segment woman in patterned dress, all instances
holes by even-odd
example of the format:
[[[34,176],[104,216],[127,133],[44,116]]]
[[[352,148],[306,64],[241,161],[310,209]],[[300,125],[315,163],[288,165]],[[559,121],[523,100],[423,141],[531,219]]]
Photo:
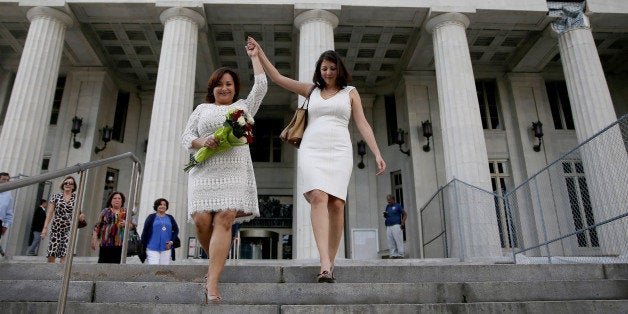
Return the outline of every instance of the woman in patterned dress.
[[[234,222],[247,221],[259,215],[256,183],[248,145],[233,147],[225,152],[218,153],[192,168],[189,173],[188,186],[188,214],[195,223],[198,240],[210,259],[207,275],[205,290],[206,295],[205,302],[219,303],[221,299],[218,286],[219,277],[224,267],[231,243],[231,227]],[[254,72],[254,84],[247,99],[238,99],[240,84],[238,76],[233,70],[226,68],[219,68],[211,76],[208,83],[207,103],[199,104],[191,115],[182,136],[182,146],[192,154],[202,147],[217,148],[217,142],[212,135],[217,129],[223,126],[227,112],[237,106],[243,109],[254,117],[267,90],[267,81],[258,57],[258,51],[249,42],[246,47],[247,53],[251,59]]]
[[[123,207],[125,202],[125,197],[123,193],[119,192],[112,192],[109,196],[105,207],[100,213],[97,222],[94,227],[92,237],[91,246],[93,250],[100,246],[98,263],[120,263],[121,259],[123,240],[124,242],[125,222],[127,213],[127,209]],[[130,225],[131,230],[135,229],[135,224],[131,220]]]
[[[353,165],[352,143],[348,129],[349,122],[352,117],[356,127],[373,153],[378,169],[376,175],[381,175],[387,168],[379,150],[371,127],[365,117],[359,93],[354,87],[346,84],[352,79],[337,52],[331,50],[323,52],[316,63],[312,82],[300,82],[284,76],[273,66],[257,42],[251,41],[259,50],[260,61],[271,80],[280,86],[304,97],[309,97],[307,126],[298,153],[298,186],[311,207],[310,213],[313,232],[320,259],[320,272],[317,276],[317,281],[331,283],[336,281],[333,272],[335,258],[344,231],[344,208]]]
[[[76,197],[75,192],[77,187],[75,179],[71,176],[67,176],[62,182],[60,189],[64,192],[54,194],[49,201],[49,207],[41,234],[42,241],[45,237],[52,218],[51,230],[47,256],[47,262],[54,263],[56,258],[59,258],[61,263],[65,263],[71,228],[72,216],[75,204]],[[84,215],[81,213],[78,220],[85,221]]]

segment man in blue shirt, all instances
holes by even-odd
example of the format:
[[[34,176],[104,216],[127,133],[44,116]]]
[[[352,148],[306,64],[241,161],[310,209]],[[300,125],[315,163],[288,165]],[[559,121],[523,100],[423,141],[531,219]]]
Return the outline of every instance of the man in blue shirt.
[[[401,204],[397,203],[392,195],[387,195],[387,200],[388,204],[383,214],[385,218],[385,223],[387,231],[387,235],[389,250],[389,256],[391,259],[404,258],[405,253],[403,239],[403,229],[405,229],[405,222],[407,215]]]
[[[9,227],[13,221],[13,198],[10,191],[7,191],[0,193],[0,239],[4,235]],[[10,175],[5,172],[0,172],[0,184],[7,183],[10,179]],[[0,245],[0,255],[4,256],[5,255],[4,251]]]

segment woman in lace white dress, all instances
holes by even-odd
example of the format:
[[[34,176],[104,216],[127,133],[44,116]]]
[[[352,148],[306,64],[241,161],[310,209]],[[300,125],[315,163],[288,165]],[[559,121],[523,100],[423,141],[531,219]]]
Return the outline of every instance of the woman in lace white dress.
[[[221,300],[218,287],[218,282],[230,248],[231,238],[231,227],[234,222],[247,221],[259,215],[256,183],[248,145],[231,147],[227,152],[218,153],[192,168],[189,173],[188,186],[188,214],[195,223],[198,239],[211,260],[208,267],[206,287],[206,301],[217,302]],[[217,148],[217,142],[212,135],[224,122],[228,111],[236,106],[243,109],[253,116],[258,110],[267,89],[267,80],[259,60],[257,47],[247,43],[246,50],[252,62],[255,82],[250,93],[246,99],[238,99],[240,84],[238,76],[233,70],[226,68],[217,69],[209,79],[208,86],[207,103],[199,104],[190,117],[182,137],[182,146],[193,154],[202,147]]]
[[[352,116],[356,126],[375,157],[378,168],[376,175],[382,174],[386,167],[379,150],[371,127],[365,117],[360,97],[356,89],[346,85],[351,78],[338,54],[334,50],[322,53],[316,64],[312,83],[296,81],[281,75],[268,59],[257,42],[253,41],[259,50],[260,62],[273,82],[286,89],[305,97],[310,97],[308,109],[308,123],[298,153],[298,179],[305,198],[311,204],[311,217],[312,227],[320,258],[321,267],[317,278],[317,282],[335,282],[333,267],[335,258],[344,229],[344,209],[347,193],[347,189],[353,166],[352,146],[348,129],[349,120]]]

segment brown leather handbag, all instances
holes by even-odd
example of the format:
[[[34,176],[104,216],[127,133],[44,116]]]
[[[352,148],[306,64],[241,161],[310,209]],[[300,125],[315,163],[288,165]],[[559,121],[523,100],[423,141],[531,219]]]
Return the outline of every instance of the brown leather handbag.
[[[281,133],[280,136],[281,140],[289,143],[294,146],[298,149],[302,140],[305,129],[307,125],[307,114],[310,96],[315,86],[313,86],[308,96],[301,106],[295,110],[295,112],[291,120]]]

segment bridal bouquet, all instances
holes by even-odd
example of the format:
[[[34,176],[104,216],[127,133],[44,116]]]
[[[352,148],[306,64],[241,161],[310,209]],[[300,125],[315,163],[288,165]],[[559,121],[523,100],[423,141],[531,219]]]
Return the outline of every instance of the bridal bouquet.
[[[253,117],[241,108],[235,107],[227,112],[225,121],[222,127],[215,131],[213,134],[214,139],[218,142],[217,148],[201,147],[194,155],[190,157],[190,161],[184,166],[184,171],[189,172],[192,168],[215,154],[229,150],[232,146],[240,146],[249,144],[253,142],[252,127],[254,121]]]

